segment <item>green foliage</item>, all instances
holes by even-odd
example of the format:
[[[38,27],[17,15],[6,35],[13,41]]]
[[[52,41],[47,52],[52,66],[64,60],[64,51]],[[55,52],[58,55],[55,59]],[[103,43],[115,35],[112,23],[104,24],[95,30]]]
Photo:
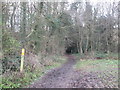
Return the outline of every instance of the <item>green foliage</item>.
[[[51,27],[53,28],[51,29],[55,29],[59,28],[60,24],[60,20],[57,18],[52,17],[54,16],[48,15],[46,17],[48,25]]]
[[[2,24],[2,15],[0,13],[0,27]]]
[[[105,58],[109,55],[107,53],[95,53],[95,57]]]
[[[60,14],[58,18],[61,24],[61,26],[68,26],[73,24],[72,20],[70,15],[64,12]]]
[[[2,64],[3,70],[2,71],[3,73],[8,70],[10,70],[14,71],[18,70],[18,69],[20,65],[20,50],[19,52],[20,48],[20,44],[19,41],[18,41],[10,34],[11,33],[4,30],[2,38],[2,43],[3,47],[2,50],[3,48],[3,53],[4,57],[2,59]]]
[[[0,87],[5,88],[17,88],[22,84],[20,84],[13,82],[11,78],[10,77],[8,78],[2,78],[2,85],[1,83]],[[5,84],[4,85],[4,83],[5,83]]]
[[[62,58],[62,62],[61,62],[57,60],[54,61],[53,59],[53,62],[49,65],[47,65],[42,68],[44,69],[36,69],[32,70],[33,68],[29,66],[26,66],[26,67],[23,74],[22,73],[22,77],[21,74],[18,72],[11,72],[11,74],[9,74],[9,77],[5,75],[6,76],[2,76],[2,84],[0,84],[0,87],[5,88],[17,88],[26,87],[32,82],[40,77],[46,72],[51,69],[56,68],[54,67],[59,67],[60,65],[66,61],[67,60],[63,58],[65,57],[59,57],[59,59],[60,61]]]
[[[85,68],[90,71],[97,71],[101,70],[102,71],[108,69],[109,71],[110,67],[112,68],[117,68],[118,66],[118,60],[110,60],[103,59],[99,60],[87,60],[79,61],[76,65],[75,67],[78,69],[82,68],[80,69]],[[88,67],[92,67],[95,66],[97,67],[91,69]],[[116,69],[116,70],[117,70],[118,69]]]
[[[62,57],[58,55],[54,55],[53,58],[54,63],[55,62],[64,63],[66,61],[65,58]]]
[[[98,57],[104,59],[114,59],[118,60],[118,54],[116,53],[104,53],[100,52],[102,53],[98,52],[95,52],[95,53],[94,57],[97,58]]]
[[[3,73],[9,70],[11,71],[15,71],[19,70],[20,64],[20,56],[17,56],[13,58],[4,57],[2,60],[2,73]]]
[[[29,82],[32,82],[35,78],[39,77],[42,73],[38,72],[39,71],[32,72],[28,71],[30,72],[25,72],[24,75],[24,77],[21,77],[17,76],[16,78],[15,74],[10,75],[10,77],[6,77],[4,78],[3,76],[2,80],[2,84],[0,86],[3,88],[19,88],[27,85],[31,83]],[[19,72],[18,71],[18,73],[19,73]]]
[[[20,44],[15,38],[11,36],[9,32],[5,31],[7,32],[3,33],[2,42],[3,48],[3,52],[5,56],[10,56],[10,55],[18,53],[18,52],[20,48]]]

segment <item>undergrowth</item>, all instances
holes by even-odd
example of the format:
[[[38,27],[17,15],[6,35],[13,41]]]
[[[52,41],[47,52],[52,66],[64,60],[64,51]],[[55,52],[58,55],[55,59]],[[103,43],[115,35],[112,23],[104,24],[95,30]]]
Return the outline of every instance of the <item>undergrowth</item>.
[[[2,84],[1,82],[0,87],[5,88],[20,88],[28,86],[29,84],[33,82],[40,77],[46,73],[44,72],[48,72],[47,71],[56,67],[58,67],[63,63],[64,63],[66,59],[63,57],[57,57],[56,55],[56,60],[54,60],[55,58],[55,56],[54,56],[52,64],[43,66],[42,68],[33,70],[31,72],[31,69],[27,67],[27,69],[26,67],[23,73],[17,72],[19,71],[15,72],[9,72],[7,75],[7,73],[0,76],[1,79],[2,77]]]

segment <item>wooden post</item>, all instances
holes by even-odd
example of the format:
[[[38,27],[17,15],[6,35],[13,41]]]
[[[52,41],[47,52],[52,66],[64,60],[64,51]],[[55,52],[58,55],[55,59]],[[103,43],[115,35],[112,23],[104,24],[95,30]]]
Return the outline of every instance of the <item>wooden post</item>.
[[[22,18],[21,25],[21,32],[22,30],[21,37],[21,41],[22,43],[21,44],[22,48],[21,59],[20,72],[23,72],[23,67],[24,61],[25,47],[26,43],[25,45],[26,41],[25,43],[26,33],[26,11],[27,9],[26,8],[27,2],[22,2],[21,6],[22,5],[21,11],[22,11],[21,15],[22,13],[21,18]]]
[[[23,47],[21,55],[21,63],[20,68],[20,72],[23,72],[23,65],[24,61],[25,49]]]

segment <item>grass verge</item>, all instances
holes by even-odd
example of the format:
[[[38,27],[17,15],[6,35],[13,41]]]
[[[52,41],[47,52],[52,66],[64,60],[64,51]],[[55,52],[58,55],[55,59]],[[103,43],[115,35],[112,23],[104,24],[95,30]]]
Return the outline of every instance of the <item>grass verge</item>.
[[[73,67],[77,70],[80,70],[81,72],[90,73],[96,74],[96,78],[97,77],[101,80],[105,87],[118,87],[118,60],[110,59],[104,59],[94,60],[88,59],[90,60],[79,60],[75,66]]]
[[[43,68],[38,70],[38,69],[32,71],[28,70],[24,70],[26,71],[22,74],[21,74],[18,72],[12,72],[7,75],[4,75],[0,76],[1,79],[2,77],[2,84],[1,82],[0,87],[5,88],[20,88],[28,86],[29,84],[33,82],[40,77],[46,73],[44,72],[46,72],[51,69],[61,66],[61,64],[62,64],[66,61],[65,57],[59,57],[61,56],[57,57],[54,57],[54,58],[53,62],[49,65],[45,65]]]

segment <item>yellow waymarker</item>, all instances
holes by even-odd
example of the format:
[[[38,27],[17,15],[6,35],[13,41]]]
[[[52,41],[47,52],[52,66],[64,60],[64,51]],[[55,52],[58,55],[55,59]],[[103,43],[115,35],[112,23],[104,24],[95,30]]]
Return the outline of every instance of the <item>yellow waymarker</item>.
[[[24,71],[23,70],[23,65],[25,52],[25,51],[24,47],[22,50],[21,57],[21,61],[20,72]]]
[[[22,51],[21,55],[24,55],[25,51],[25,49],[22,49]]]

